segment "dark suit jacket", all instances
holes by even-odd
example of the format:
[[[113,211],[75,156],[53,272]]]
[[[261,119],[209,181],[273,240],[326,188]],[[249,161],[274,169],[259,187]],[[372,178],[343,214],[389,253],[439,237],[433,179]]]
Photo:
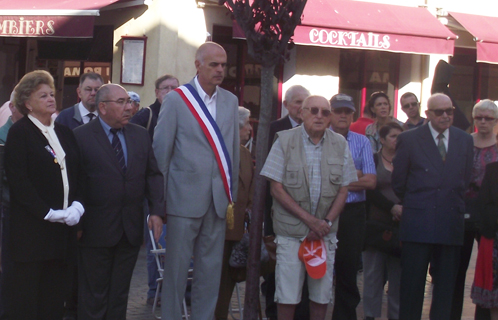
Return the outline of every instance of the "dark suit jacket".
[[[143,108],[134,115],[130,121],[130,122],[141,126],[147,129],[147,125],[149,121],[150,115],[151,110],[152,112],[152,116],[149,127],[148,131],[151,141],[153,141],[154,129],[157,124],[157,121],[161,105],[156,98],[156,101],[147,108]]]
[[[164,216],[163,185],[162,175],[158,168],[147,131],[143,128],[133,124],[127,124],[124,128],[128,159],[126,174],[123,173],[109,140],[99,120],[98,119],[75,129],[74,133],[82,154],[82,164],[85,171],[84,180],[86,186],[84,195],[86,211],[80,222],[83,234],[79,242],[81,246],[102,247],[110,247],[116,245],[124,233],[131,244],[137,246],[142,243],[144,226],[143,209],[144,197],[148,199],[150,214]]]
[[[43,219],[51,209],[63,209],[63,185],[61,171],[59,164],[55,163],[53,156],[44,148],[49,144],[46,138],[27,116],[14,123],[9,132],[5,148],[5,168],[10,187],[10,238],[8,242],[11,246],[12,258],[16,261],[37,261],[55,259],[65,259],[73,256],[76,247],[76,228],[62,223],[49,222]],[[75,199],[83,203],[80,196],[81,188],[78,179],[80,170],[79,153],[73,133],[69,128],[55,123],[55,131],[60,143],[66,154],[66,162],[69,185],[69,195],[68,200],[69,206]]]
[[[414,242],[450,245],[462,245],[464,233],[464,218],[465,206],[463,197],[469,183],[473,160],[473,141],[470,135],[455,127],[450,127],[448,148],[445,162],[443,162],[429,128],[428,124],[405,132],[398,136],[396,151],[396,155],[393,162],[392,185],[393,189],[402,202],[403,212],[400,228],[400,240]]]
[[[494,162],[487,165],[485,170],[485,174],[479,193],[478,202],[480,206],[480,211],[482,220],[481,223],[480,233],[487,238],[494,239],[498,230],[498,162]]]
[[[83,123],[79,110],[78,106],[79,102],[73,106],[65,109],[61,111],[55,120],[56,122],[64,125],[68,127],[72,130],[82,125]]]
[[[270,130],[268,143],[269,145],[268,152],[270,151],[273,144],[276,133],[281,131],[286,130],[292,129],[292,125],[289,118],[289,115],[286,116],[278,120],[271,122],[270,126]]]

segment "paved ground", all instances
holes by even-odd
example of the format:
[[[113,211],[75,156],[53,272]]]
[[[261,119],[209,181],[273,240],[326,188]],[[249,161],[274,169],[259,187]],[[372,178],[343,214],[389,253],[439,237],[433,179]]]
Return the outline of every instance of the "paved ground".
[[[151,307],[146,305],[146,293],[148,289],[147,284],[146,261],[146,251],[144,246],[140,252],[137,264],[133,275],[128,305],[127,320],[148,320],[155,319],[151,312]],[[477,248],[475,245],[469,269],[467,273],[465,299],[462,320],[473,320],[475,307],[470,298],[470,290],[474,275],[474,269],[476,258]],[[430,303],[432,295],[430,282],[428,280],[426,288],[426,297],[424,305],[422,320],[429,320]],[[361,302],[357,309],[358,319],[363,319],[363,310]],[[379,319],[387,320],[386,303],[386,299],[384,299],[383,306],[383,317]],[[358,281],[361,291],[363,276],[360,272],[358,276]],[[326,318],[327,320],[331,319],[332,306],[329,306],[328,314]],[[241,298],[243,302],[244,288],[243,283],[241,286]],[[234,320],[241,318],[238,313],[234,313]],[[262,296],[262,305],[264,305],[264,299]],[[235,294],[233,300],[235,302]]]

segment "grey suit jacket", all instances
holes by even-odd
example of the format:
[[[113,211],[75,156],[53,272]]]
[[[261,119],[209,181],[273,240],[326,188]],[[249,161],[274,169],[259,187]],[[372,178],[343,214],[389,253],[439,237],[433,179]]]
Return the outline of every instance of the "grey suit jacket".
[[[218,216],[224,219],[228,203],[221,176],[213,151],[206,137],[198,123],[180,96],[177,92],[170,92],[164,99],[162,104],[154,134],[153,147],[159,167],[164,176],[164,185],[167,214],[192,218],[202,217],[207,211],[212,201]],[[235,95],[223,89],[218,87],[216,105],[216,122],[222,135],[231,160],[232,172],[232,180],[234,202],[237,194],[237,183],[239,168],[239,135],[238,100]],[[196,89],[194,79],[189,83]]]
[[[462,245],[464,233],[464,220],[465,206],[463,198],[464,193],[468,186],[473,162],[473,141],[470,135],[455,127],[450,127],[449,140],[446,161],[443,162],[427,123],[420,127],[404,132],[398,136],[395,157],[393,161],[392,186],[396,194],[402,200],[403,210],[400,227],[400,240],[413,242],[452,245]]]

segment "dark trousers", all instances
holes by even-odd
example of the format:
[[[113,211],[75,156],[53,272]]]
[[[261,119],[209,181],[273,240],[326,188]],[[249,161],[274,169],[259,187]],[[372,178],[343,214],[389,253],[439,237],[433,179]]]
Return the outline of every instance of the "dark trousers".
[[[78,253],[79,257],[78,262],[79,290],[78,301],[78,320],[102,319],[103,320],[126,319],[127,304],[131,278],[138,256],[140,246],[132,246],[128,241],[124,233],[121,239],[114,247],[80,247]]]
[[[460,253],[460,259],[452,302],[451,315],[450,320],[460,320],[462,314],[464,295],[466,275],[473,248],[474,243],[474,239],[478,238],[478,233],[474,223],[466,223],[465,226],[464,242]]]
[[[449,320],[455,284],[460,258],[461,246],[456,246],[410,242],[403,242],[402,244],[400,298],[400,320],[420,320],[422,312],[428,264],[430,262],[432,266],[433,288],[433,294],[430,315],[430,320]]]
[[[364,202],[348,203],[340,215],[337,235],[338,243],[335,258],[335,279],[336,284],[334,308],[332,318],[334,320],[357,320],[356,309],[361,299],[357,283],[357,274],[360,262],[360,258],[364,242],[364,237],[366,225],[366,211]]]
[[[64,299],[68,281],[67,272],[67,264],[62,260],[49,260],[45,261],[21,262],[15,261],[11,262],[9,270],[4,274],[2,291],[4,292],[5,310],[6,319],[13,320],[25,320],[29,319],[38,320],[47,320],[62,319],[64,310]]]

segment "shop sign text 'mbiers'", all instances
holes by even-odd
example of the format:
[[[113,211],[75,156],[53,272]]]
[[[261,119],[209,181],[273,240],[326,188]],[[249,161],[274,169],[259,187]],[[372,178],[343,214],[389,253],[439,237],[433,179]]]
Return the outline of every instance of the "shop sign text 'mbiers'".
[[[0,16],[0,36],[9,37],[70,37],[85,38],[92,37],[93,33],[94,16]]]

